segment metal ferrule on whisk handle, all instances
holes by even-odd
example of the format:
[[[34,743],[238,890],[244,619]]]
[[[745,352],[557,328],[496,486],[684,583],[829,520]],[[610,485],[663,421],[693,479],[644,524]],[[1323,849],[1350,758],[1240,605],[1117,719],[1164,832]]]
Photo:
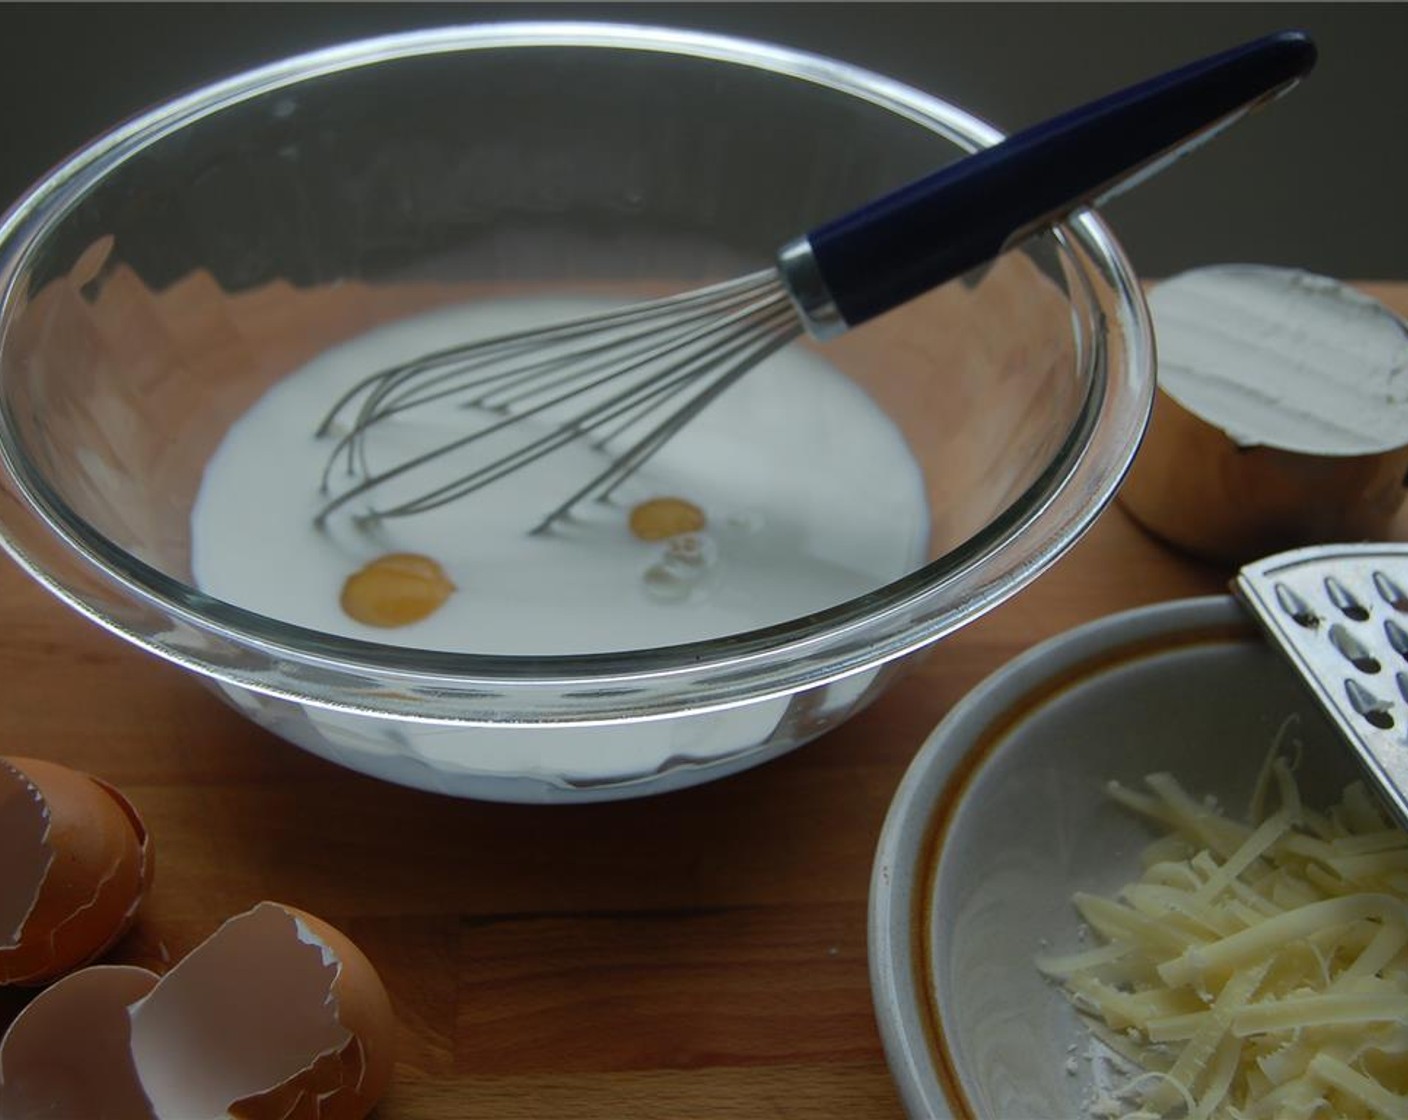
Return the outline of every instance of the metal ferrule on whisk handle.
[[[807,237],[803,236],[786,243],[778,254],[776,263],[778,275],[807,333],[814,338],[824,341],[844,333],[849,326],[836,304]]]

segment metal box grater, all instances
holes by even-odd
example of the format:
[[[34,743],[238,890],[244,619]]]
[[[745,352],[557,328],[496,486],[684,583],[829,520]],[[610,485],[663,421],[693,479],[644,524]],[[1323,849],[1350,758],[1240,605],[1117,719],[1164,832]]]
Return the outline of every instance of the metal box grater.
[[[1326,545],[1298,549],[1259,560],[1242,568],[1232,584],[1233,590],[1312,689],[1318,701],[1357,753],[1390,809],[1408,827],[1408,543]]]

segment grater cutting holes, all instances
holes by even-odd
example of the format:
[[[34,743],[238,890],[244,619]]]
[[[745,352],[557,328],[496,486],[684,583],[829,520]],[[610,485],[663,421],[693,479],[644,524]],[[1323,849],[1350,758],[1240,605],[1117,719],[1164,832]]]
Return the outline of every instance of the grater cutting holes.
[[[1259,622],[1273,644],[1284,653],[1354,750],[1390,809],[1408,827],[1408,543],[1364,543],[1306,547],[1265,558],[1242,567],[1232,584],[1233,591]]]

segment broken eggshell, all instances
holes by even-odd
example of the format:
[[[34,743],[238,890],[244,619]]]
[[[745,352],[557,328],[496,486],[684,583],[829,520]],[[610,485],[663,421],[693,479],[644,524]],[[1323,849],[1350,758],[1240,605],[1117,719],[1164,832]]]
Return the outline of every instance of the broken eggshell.
[[[153,874],[153,853],[147,831],[132,805],[116,789],[93,777],[56,764],[30,758],[0,758],[0,920],[0,984],[42,985],[98,957],[115,943],[131,925]]]
[[[374,1107],[391,1079],[394,1017],[387,994],[373,967],[349,939],[316,917],[266,901],[227,922],[159,981],[142,981],[140,969],[90,968],[74,974],[38,996],[16,1020],[0,1045],[0,1120],[33,1120],[53,1116],[53,1103],[85,1102],[76,1115],[113,1120],[360,1120]],[[71,1044],[59,1029],[65,1013],[73,1015]],[[65,1052],[62,1064],[51,1056],[56,1044]]]
[[[387,994],[373,966],[349,939],[316,917],[276,903],[265,902],[226,923],[180,963],[132,1011],[132,1054],[155,1120],[222,1120],[227,1114],[244,1120],[278,1120],[292,1116],[318,1120],[362,1120],[383,1093],[391,1075],[395,1020]]]
[[[137,1081],[131,1057],[129,1006],[148,994],[158,983],[158,975],[138,967],[99,965],[82,969],[60,980],[33,999],[12,1024],[0,1047],[0,1120],[36,1120],[40,1117],[83,1117],[89,1120],[134,1120],[149,1115],[149,1105]]]

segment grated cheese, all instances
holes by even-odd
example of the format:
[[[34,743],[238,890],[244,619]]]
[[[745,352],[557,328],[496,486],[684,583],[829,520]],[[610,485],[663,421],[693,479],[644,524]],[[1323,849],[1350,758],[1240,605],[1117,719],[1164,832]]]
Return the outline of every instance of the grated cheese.
[[[1232,819],[1211,802],[1196,799],[1170,774],[1149,775],[1144,792],[1109,783],[1112,798],[1167,829],[1142,855],[1142,876],[1111,898],[1078,892],[1072,900],[1082,920],[1100,938],[1097,947],[1036,961],[1044,973],[1060,982],[1099,1040],[1137,1071],[1127,1085],[1093,1103],[1091,1115],[1132,1120],[1408,1120],[1408,834],[1387,822],[1362,784],[1347,787],[1339,803],[1323,814],[1304,805],[1288,762],[1275,755],[1259,778],[1252,805],[1277,804],[1249,825]]]

